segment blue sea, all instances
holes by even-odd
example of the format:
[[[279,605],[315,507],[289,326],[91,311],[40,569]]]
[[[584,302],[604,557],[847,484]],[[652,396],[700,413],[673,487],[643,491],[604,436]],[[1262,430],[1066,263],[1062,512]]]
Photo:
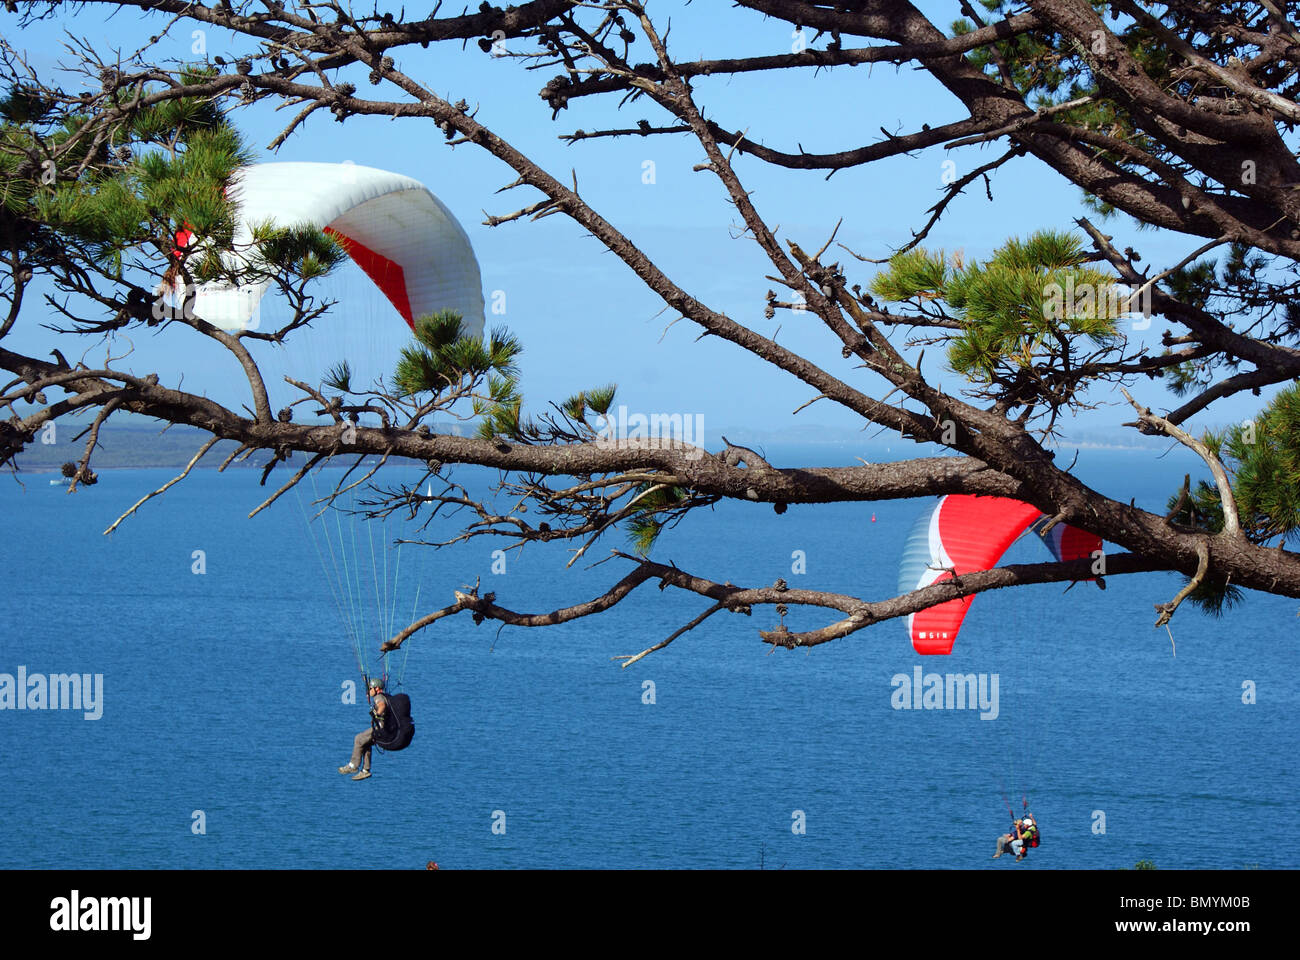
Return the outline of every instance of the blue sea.
[[[64,710],[0,710],[0,739],[7,762],[0,794],[0,868],[419,868],[432,859],[445,868],[1118,868],[1149,859],[1162,868],[1300,867],[1296,707],[1300,706],[1299,601],[1256,594],[1220,621],[1184,604],[1167,631],[1153,628],[1153,604],[1171,599],[1182,583],[1174,573],[1108,578],[1108,589],[1041,584],[977,597],[950,658],[920,658],[899,621],[884,623],[809,651],[773,650],[756,635],[779,622],[774,609],[716,616],[626,670],[613,658],[645,650],[708,608],[709,600],[647,583],[606,614],[530,630],[452,616],[411,639],[402,681],[412,700],[417,735],[406,752],[374,755],[374,777],[359,784],[337,774],[368,714],[346,694],[359,679],[336,591],[294,494],[250,520],[246,514],[275,488],[257,486],[259,470],[197,471],[103,537],[102,530],[175,470],[103,470],[99,484],[69,496],[38,473],[0,480],[0,672],[102,674],[102,718]],[[651,556],[705,577],[758,586],[776,581],[879,599],[893,596],[902,544],[924,500],[789,508],[726,502],[666,530]],[[368,551],[375,533],[361,530],[362,587],[393,582],[397,625],[453,602],[452,591],[477,582],[513,611],[545,612],[601,594],[631,567],[608,551],[630,547],[620,533],[599,542],[569,568],[567,546],[534,546],[493,556],[505,543],[482,537],[441,550],[404,546],[398,572],[395,550]],[[1082,451],[1077,473],[1110,495],[1158,510],[1196,462],[1176,453]],[[998,716],[983,720],[978,709],[895,710],[893,677],[915,671],[998,676]],[[1026,800],[1042,826],[1043,844],[1024,864],[990,860],[995,839]],[[851,464],[859,450],[826,445],[767,452],[776,464]],[[1040,543],[1016,543],[1004,562],[1048,560]],[[470,516],[437,518],[423,535],[446,540]],[[458,467],[455,478],[483,492],[496,474]],[[827,623],[824,614],[792,609],[785,622],[796,629]],[[383,631],[371,618],[365,642],[376,647]]]

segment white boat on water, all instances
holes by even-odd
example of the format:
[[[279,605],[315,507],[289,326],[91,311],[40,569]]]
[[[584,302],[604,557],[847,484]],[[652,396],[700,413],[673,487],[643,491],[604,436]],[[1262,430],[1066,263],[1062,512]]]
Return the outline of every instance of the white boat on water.
[[[51,485],[65,486],[70,484],[70,478],[65,477],[61,477],[57,479],[52,479],[48,482]]]

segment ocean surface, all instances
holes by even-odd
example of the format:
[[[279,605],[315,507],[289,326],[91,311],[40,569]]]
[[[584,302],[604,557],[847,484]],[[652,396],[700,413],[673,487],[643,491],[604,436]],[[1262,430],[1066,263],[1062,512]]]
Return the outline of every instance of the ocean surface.
[[[258,488],[258,470],[200,471],[144,505],[109,538],[100,533],[129,506],[177,472],[115,469],[72,497],[38,473],[0,479],[0,672],[102,674],[102,718],[68,710],[0,710],[0,740],[7,762],[0,794],[0,868],[419,868],[434,859],[444,868],[1119,868],[1147,858],[1162,868],[1300,867],[1298,734],[1300,602],[1256,594],[1220,621],[1184,604],[1171,623],[1177,656],[1153,609],[1181,587],[1174,573],[1108,578],[1108,590],[1045,584],[977,596],[950,658],[920,658],[895,620],[807,652],[773,651],[756,636],[779,620],[774,609],[716,616],[624,671],[613,658],[656,644],[710,605],[700,597],[646,584],[606,614],[540,630],[474,624],[466,613],[442,620],[410,641],[403,676],[417,726],[413,745],[401,754],[375,754],[373,778],[357,784],[337,774],[368,714],[345,695],[359,675],[339,609],[373,600],[375,581],[393,585],[396,624],[452,602],[452,591],[477,580],[507,608],[538,613],[599,595],[631,567],[608,550],[629,548],[621,534],[602,541],[566,570],[567,547],[553,545],[493,556],[506,543],[482,537],[442,550],[404,546],[398,571],[394,550],[370,552],[365,528],[354,543],[359,572],[351,600],[320,564],[333,542],[312,535],[294,494],[250,520],[245,515],[275,487]],[[786,581],[880,600],[893,595],[902,543],[925,501],[819,506],[718,505],[665,532],[651,556],[703,576],[752,586]],[[1109,494],[1159,509],[1196,462],[1180,454],[1083,450],[1077,473]],[[998,716],[985,720],[977,709],[894,709],[892,677],[915,671],[998,676]],[[1023,864],[990,860],[995,838],[1025,799],[1040,821],[1044,843]],[[853,464],[857,449],[828,445],[767,452],[776,464]],[[1020,541],[1004,562],[1048,560],[1038,541]],[[820,613],[792,609],[786,624],[801,629],[827,622]],[[455,478],[483,491],[495,474],[458,467]],[[441,517],[426,531],[445,539],[460,527]],[[371,610],[365,641],[373,649],[384,631]],[[806,575],[792,572],[797,550],[806,558]]]

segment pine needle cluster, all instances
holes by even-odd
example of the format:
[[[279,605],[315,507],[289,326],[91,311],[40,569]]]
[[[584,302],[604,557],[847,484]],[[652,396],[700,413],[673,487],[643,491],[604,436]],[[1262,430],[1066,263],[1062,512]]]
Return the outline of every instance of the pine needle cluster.
[[[1000,247],[988,261],[966,264],[961,256],[917,248],[894,257],[872,282],[873,293],[888,301],[917,303],[936,302],[962,322],[962,332],[948,341],[948,365],[972,381],[987,384],[1054,359],[1068,363],[1080,338],[1104,349],[1118,341],[1117,320],[1127,306],[1113,276],[1086,264],[1090,258],[1079,235],[1067,232],[1040,231],[1023,240],[1013,238]]]

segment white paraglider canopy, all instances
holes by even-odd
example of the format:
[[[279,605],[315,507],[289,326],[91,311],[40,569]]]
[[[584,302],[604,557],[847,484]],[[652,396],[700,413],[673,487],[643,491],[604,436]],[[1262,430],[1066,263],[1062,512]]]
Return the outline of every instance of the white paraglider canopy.
[[[467,335],[482,336],[484,308],[479,267],[465,231],[451,213],[426,186],[411,177],[350,163],[275,162],[245,166],[235,173],[227,194],[238,210],[233,250],[224,256],[232,271],[253,262],[253,227],[266,223],[285,228],[309,226],[332,234],[412,328],[418,317],[446,309],[461,313]],[[195,315],[224,330],[233,332],[258,327],[259,305],[270,284],[266,281],[238,285],[216,282],[199,285],[192,308]],[[193,240],[186,235],[180,245]]]

